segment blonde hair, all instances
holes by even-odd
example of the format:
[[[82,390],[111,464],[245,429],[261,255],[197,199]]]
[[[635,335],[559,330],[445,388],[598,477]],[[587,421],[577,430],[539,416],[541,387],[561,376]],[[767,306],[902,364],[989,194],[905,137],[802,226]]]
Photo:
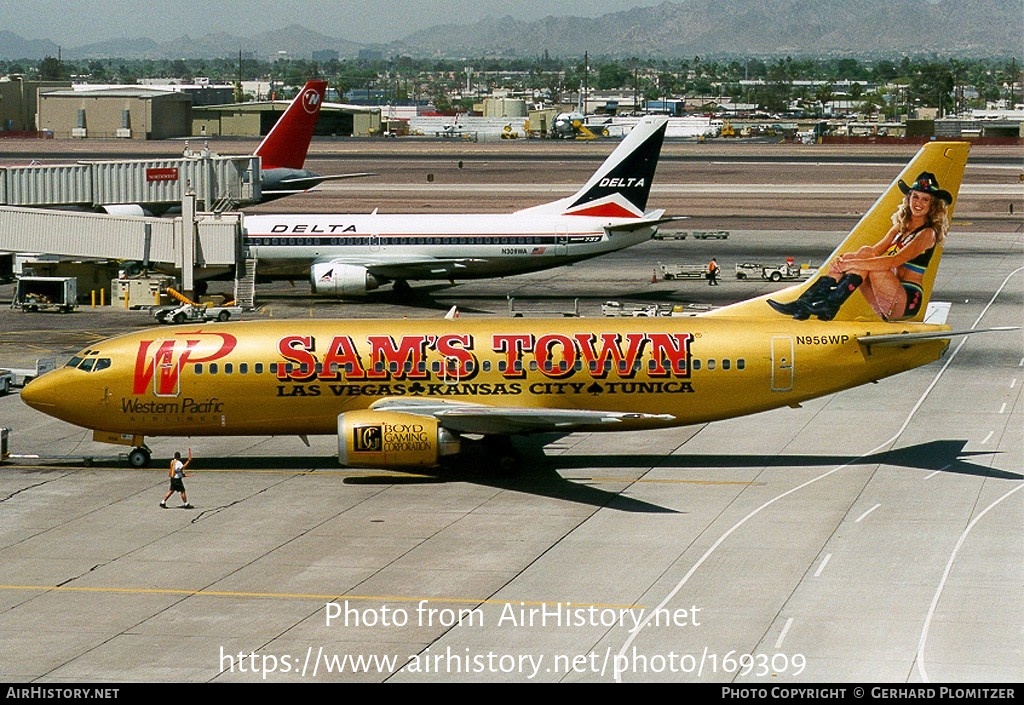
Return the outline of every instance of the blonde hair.
[[[926,217],[926,222],[935,232],[937,244],[942,244],[949,229],[948,206],[944,200],[934,195],[928,194],[932,197],[929,211]],[[892,217],[892,223],[902,233],[908,232],[911,215],[909,204],[910,191],[904,197],[898,208]]]

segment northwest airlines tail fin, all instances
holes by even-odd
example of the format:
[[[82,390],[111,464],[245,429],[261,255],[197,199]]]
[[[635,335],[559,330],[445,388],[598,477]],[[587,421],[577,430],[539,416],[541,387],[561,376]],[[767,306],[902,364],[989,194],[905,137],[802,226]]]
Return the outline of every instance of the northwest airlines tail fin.
[[[255,154],[261,157],[261,168],[265,170],[279,168],[302,169],[304,164],[320,109],[325,97],[327,81],[321,80],[310,80],[302,89],[257,148]]]
[[[965,142],[933,142],[923,147],[824,263],[816,275],[806,282],[775,293],[722,308],[707,314],[714,316],[790,316],[797,319],[817,318],[823,320],[893,320],[922,321],[926,313],[943,248],[943,239],[953,212],[967,160],[970,144]],[[933,206],[920,229],[894,226],[894,215],[898,209],[908,209],[915,192],[930,195]],[[892,266],[877,267],[881,258],[891,258]],[[870,256],[875,262],[862,262]]]
[[[649,116],[641,119],[594,174],[584,187],[570,197],[518,211],[518,213],[576,215],[621,218],[642,217],[645,211],[667,125],[667,117]]]

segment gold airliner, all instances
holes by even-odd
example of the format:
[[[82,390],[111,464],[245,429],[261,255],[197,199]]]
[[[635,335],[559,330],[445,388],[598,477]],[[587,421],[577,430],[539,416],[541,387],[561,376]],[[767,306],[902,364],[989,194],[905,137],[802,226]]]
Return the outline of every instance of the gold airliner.
[[[924,321],[945,235],[970,149],[967,143],[932,143],[924,146],[811,280],[781,291],[692,317],[623,319],[277,320],[152,329],[106,340],[78,353],[63,368],[39,377],[25,388],[21,397],[33,408],[94,431],[95,440],[134,446],[128,460],[139,468],[150,462],[144,436],[337,435],[341,464],[368,467],[430,467],[457,453],[466,435],[492,439],[496,464],[514,464],[509,436],[527,433],[648,429],[708,422],[788,406],[890,376],[934,361],[944,353],[954,332],[943,322]]]

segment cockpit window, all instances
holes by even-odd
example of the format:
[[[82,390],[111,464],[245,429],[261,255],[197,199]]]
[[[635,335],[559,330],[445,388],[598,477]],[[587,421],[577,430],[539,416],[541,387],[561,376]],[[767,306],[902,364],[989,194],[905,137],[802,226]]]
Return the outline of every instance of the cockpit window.
[[[76,368],[85,372],[96,372],[110,367],[112,363],[111,358],[101,357],[96,357],[99,351],[83,351],[83,353],[72,357],[65,366],[71,368]],[[82,357],[86,355],[90,357]]]

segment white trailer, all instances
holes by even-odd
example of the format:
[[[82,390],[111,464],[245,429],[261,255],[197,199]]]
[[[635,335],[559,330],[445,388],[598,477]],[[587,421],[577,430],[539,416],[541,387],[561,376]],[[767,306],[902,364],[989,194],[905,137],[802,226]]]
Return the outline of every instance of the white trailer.
[[[61,277],[23,276],[18,278],[15,293],[11,303],[11,307],[31,312],[52,310],[64,313],[72,311],[78,307],[77,292],[77,281],[75,277]]]
[[[706,265],[702,264],[666,264],[659,262],[658,267],[664,280],[669,280],[687,278],[696,278],[701,279],[706,278],[708,270]]]

